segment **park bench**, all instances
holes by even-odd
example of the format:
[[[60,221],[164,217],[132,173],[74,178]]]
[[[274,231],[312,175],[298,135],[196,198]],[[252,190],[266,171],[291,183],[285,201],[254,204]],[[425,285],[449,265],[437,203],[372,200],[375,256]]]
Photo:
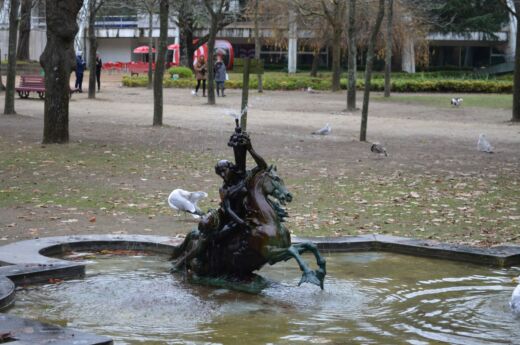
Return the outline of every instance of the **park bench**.
[[[14,89],[18,93],[20,97],[25,99],[29,97],[30,92],[37,92],[40,98],[43,99],[45,98],[45,84],[44,77],[31,75],[27,75],[25,76],[21,76],[20,85]]]
[[[130,71],[131,75],[131,76],[136,75],[138,76],[140,73],[144,74],[148,73],[148,63],[132,63],[128,65],[128,70]],[[155,66],[155,65],[153,63],[152,68],[153,71]]]
[[[44,77],[36,75],[24,75],[19,78],[21,78],[19,86],[15,88],[16,92],[19,94],[20,98],[25,99],[29,97],[30,92],[37,92],[39,97],[42,99],[45,99],[45,81]],[[79,91],[76,89],[71,89],[70,92],[71,97],[73,93]]]

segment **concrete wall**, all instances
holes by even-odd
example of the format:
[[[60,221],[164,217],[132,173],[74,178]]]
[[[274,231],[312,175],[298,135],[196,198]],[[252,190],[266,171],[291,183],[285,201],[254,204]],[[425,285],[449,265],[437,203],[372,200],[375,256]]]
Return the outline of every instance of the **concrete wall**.
[[[120,61],[123,62],[127,62],[132,60],[132,49],[137,46],[134,42],[137,40],[130,38],[98,38],[98,53],[103,61],[104,62],[110,62],[108,61],[116,62]]]
[[[30,59],[38,61],[45,47],[46,43],[46,31],[39,29],[32,29],[30,39]],[[9,34],[7,29],[0,29],[0,47],[2,56],[2,60],[7,60],[8,48],[8,38]]]

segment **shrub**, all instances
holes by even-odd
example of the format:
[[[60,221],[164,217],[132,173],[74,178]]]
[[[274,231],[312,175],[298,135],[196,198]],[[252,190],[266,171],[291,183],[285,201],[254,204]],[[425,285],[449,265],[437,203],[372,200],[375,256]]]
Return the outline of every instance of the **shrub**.
[[[193,73],[191,69],[187,67],[179,66],[175,67],[172,67],[168,69],[168,72],[172,78],[174,74],[180,75],[179,76],[179,78],[184,79],[188,79],[193,78]]]
[[[509,80],[475,80],[453,79],[420,79],[392,78],[392,90],[395,92],[441,92],[448,93],[452,92],[461,93],[511,93],[513,88],[513,82]],[[265,74],[263,81],[263,86],[265,90],[301,90],[310,87],[316,90],[326,91],[331,89],[331,78],[315,78],[308,76],[301,76],[273,75]],[[192,88],[196,85],[194,79],[180,79],[178,80],[164,79],[164,87],[187,88]],[[147,76],[137,77],[124,76],[123,79],[123,85],[129,87],[145,87],[147,84]],[[242,88],[242,79],[233,75],[230,80],[226,82],[226,88],[231,89],[238,89]],[[372,91],[384,91],[384,79],[377,78],[372,80],[371,87]],[[252,74],[249,85],[251,89],[256,89],[258,84],[257,77]],[[357,88],[361,90],[364,88],[364,79],[357,79]],[[344,77],[341,81],[341,89],[346,90],[347,81]]]

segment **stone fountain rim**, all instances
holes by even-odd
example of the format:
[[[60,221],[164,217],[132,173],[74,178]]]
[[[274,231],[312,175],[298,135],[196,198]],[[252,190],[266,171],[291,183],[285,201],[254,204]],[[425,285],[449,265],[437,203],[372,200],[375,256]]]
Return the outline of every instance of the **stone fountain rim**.
[[[175,246],[180,244],[183,238],[151,235],[76,235],[72,236],[46,237],[15,242],[0,247],[0,310],[10,307],[15,301],[15,286],[47,282],[51,279],[69,279],[83,277],[85,273],[85,265],[80,262],[74,262],[50,257],[46,255],[57,255],[69,250],[132,249],[168,255],[172,254]],[[464,245],[451,244],[434,241],[374,234],[357,236],[337,237],[293,238],[294,243],[309,241],[316,243],[320,250],[331,252],[343,252],[380,251],[450,260],[490,266],[507,267],[520,264],[520,246],[501,246],[489,248],[481,248]],[[61,341],[72,334],[76,342],[81,336],[85,345],[112,344],[111,339],[68,329],[44,324],[36,321],[0,314],[0,333],[11,331],[7,329],[2,329],[2,324],[20,326],[20,330],[29,323],[36,331],[30,335],[30,342],[50,344],[48,336],[59,336],[54,340]],[[23,332],[14,333],[19,336],[18,340],[25,341]],[[47,327],[54,327],[57,331],[49,334]]]

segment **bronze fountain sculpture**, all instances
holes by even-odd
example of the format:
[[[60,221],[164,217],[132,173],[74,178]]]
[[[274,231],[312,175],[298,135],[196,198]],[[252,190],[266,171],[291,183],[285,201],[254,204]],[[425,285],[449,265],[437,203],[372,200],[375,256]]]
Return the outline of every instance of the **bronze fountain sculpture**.
[[[186,272],[192,276],[220,279],[229,282],[246,282],[255,280],[254,271],[258,270],[267,263],[271,265],[294,258],[303,273],[299,285],[305,282],[318,285],[322,290],[326,273],[326,262],[319,252],[315,244],[308,242],[292,244],[289,231],[283,222],[288,215],[282,205],[292,201],[292,196],[285,187],[282,179],[278,176],[276,167],[268,166],[264,159],[253,149],[249,135],[241,129],[236,119],[236,128],[228,143],[234,150],[235,164],[226,160],[219,161],[215,167],[215,172],[225,181],[219,191],[221,200],[220,207],[216,210],[211,210],[204,214],[196,229],[189,233],[182,244],[177,247],[173,255],[174,265],[173,271]],[[306,251],[314,254],[318,266],[317,270],[311,270],[300,255]],[[246,160],[248,151],[258,166],[246,171]]]

